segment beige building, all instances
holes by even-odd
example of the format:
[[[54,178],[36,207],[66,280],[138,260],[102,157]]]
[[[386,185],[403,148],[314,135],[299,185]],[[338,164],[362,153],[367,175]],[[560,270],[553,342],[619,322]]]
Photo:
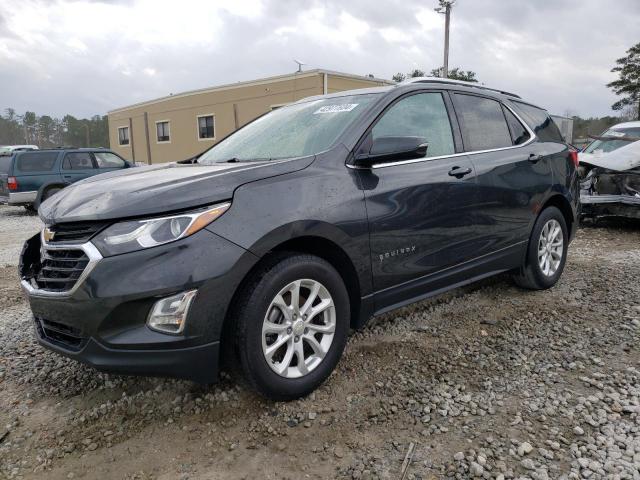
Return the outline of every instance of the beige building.
[[[187,159],[205,150],[227,135],[265,112],[310,96],[347,90],[392,84],[392,81],[323,70],[312,70],[297,73],[185,92],[116,109],[108,113],[110,146],[113,150],[129,160],[145,163],[157,163]]]

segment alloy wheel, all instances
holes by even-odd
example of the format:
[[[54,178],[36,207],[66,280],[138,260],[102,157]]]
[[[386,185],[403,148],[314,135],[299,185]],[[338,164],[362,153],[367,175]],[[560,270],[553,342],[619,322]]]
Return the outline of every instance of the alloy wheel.
[[[336,325],[336,314],[334,302],[330,293],[320,282],[310,279],[299,279],[288,284],[272,299],[264,318],[262,330],[262,346],[264,357],[271,369],[281,376],[287,378],[299,378],[308,374],[320,365],[327,354],[333,341]]]
[[[561,263],[563,254],[564,241],[562,229],[559,222],[555,219],[551,219],[545,223],[541,231],[538,246],[538,261],[540,269],[545,276],[550,277],[556,273]]]

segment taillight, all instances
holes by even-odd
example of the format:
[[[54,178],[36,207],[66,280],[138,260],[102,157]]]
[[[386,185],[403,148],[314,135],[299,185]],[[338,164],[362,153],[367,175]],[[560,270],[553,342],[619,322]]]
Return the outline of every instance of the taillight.
[[[8,189],[11,190],[17,190],[18,188],[18,183],[16,177],[11,176],[7,178]]]
[[[575,167],[578,167],[579,164],[578,153],[579,152],[572,150],[569,151],[569,156]]]

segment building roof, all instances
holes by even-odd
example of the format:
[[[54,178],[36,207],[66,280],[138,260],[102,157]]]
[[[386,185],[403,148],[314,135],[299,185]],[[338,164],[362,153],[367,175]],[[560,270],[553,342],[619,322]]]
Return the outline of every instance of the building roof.
[[[259,85],[283,81],[295,78],[301,78],[324,74],[346,78],[376,82],[380,82],[386,85],[393,85],[397,83],[390,80],[378,78],[351,74],[322,69],[315,69],[301,72],[297,72],[248,81],[244,81],[199,89],[173,94],[158,98],[133,104],[128,106],[122,107],[109,111],[108,114],[112,114],[121,112],[136,108],[153,104],[172,99],[194,95],[216,92],[226,90]]]

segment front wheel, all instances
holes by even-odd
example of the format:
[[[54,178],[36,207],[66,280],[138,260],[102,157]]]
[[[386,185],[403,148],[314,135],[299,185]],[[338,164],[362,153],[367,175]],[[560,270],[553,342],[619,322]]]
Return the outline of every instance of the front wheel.
[[[320,258],[312,255],[291,253],[279,255],[269,261],[253,275],[254,280],[244,287],[236,302],[234,318],[236,328],[235,343],[244,376],[259,393],[273,400],[292,400],[308,394],[316,388],[330,375],[340,358],[346,342],[349,328],[350,309],[349,298],[342,278],[332,265]]]
[[[569,237],[565,219],[560,210],[555,207],[547,207],[539,216],[532,231],[524,264],[514,278],[516,284],[524,288],[539,290],[549,288],[556,284],[562,274],[566,261]]]

